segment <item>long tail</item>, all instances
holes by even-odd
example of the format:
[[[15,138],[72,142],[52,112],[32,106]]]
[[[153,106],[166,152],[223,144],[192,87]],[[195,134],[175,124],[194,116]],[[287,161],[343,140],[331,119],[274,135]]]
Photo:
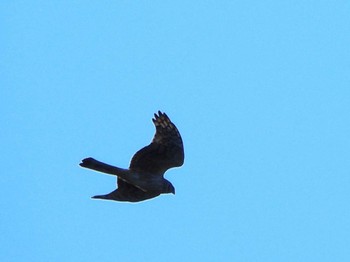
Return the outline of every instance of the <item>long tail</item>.
[[[128,174],[129,171],[126,169],[124,169],[109,165],[102,162],[98,161],[93,158],[89,157],[91,158],[86,158],[82,160],[82,163],[78,164],[82,167],[90,169],[104,173],[112,175],[119,176],[123,177]]]

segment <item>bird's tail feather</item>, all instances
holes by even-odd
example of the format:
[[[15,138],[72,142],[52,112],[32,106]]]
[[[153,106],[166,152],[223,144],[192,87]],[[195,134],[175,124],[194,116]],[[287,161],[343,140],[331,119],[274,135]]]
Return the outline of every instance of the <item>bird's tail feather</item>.
[[[86,158],[82,160],[82,163],[78,164],[82,167],[105,173],[112,175],[123,177],[123,176],[128,174],[128,170],[109,165],[105,163],[98,161],[93,158],[89,157],[91,158]]]

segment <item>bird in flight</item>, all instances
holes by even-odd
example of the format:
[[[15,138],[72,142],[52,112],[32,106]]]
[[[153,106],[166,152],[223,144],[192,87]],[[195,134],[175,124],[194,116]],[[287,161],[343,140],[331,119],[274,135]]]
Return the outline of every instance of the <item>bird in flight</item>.
[[[169,181],[164,178],[164,173],[170,168],[182,166],[184,162],[184,150],[181,135],[176,127],[165,113],[158,111],[158,115],[154,114],[153,122],[156,128],[156,132],[151,143],[147,146],[139,150],[132,158],[128,169],[119,168],[96,160],[92,157],[83,159],[80,165],[82,167],[117,176],[117,189],[108,194],[94,196],[91,198],[109,200],[133,202],[137,202],[156,197],[162,194],[171,193],[175,194],[175,188]]]

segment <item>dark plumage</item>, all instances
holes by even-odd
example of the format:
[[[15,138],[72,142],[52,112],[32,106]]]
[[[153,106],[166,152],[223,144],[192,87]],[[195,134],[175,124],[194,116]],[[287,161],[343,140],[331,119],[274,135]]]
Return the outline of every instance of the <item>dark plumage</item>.
[[[118,176],[117,180],[118,188],[110,193],[105,195],[95,196],[92,198],[113,200],[120,201],[137,202],[156,197],[164,193],[171,193],[175,194],[175,190],[172,184],[164,178],[164,174],[169,168],[182,166],[184,162],[184,152],[182,139],[178,130],[165,113],[158,111],[158,115],[154,114],[153,122],[156,128],[156,132],[151,143],[137,152],[132,158],[129,169],[123,169],[103,163],[92,158],[83,159],[80,166],[101,172]]]

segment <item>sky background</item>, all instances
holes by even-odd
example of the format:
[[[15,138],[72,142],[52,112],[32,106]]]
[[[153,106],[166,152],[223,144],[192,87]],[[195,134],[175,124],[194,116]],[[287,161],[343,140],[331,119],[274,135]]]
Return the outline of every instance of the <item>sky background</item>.
[[[0,104],[1,120],[0,261],[350,261],[350,160],[350,5],[349,1],[276,1],[166,1],[4,1],[0,2]],[[157,110],[165,111],[181,132],[185,148],[185,163],[182,168],[169,170],[165,176],[175,185],[176,195],[165,195],[137,204],[92,200],[90,196],[108,193],[115,189],[115,177],[83,169],[78,166],[81,159],[91,156],[116,166],[127,167],[133,153],[150,142],[155,131],[151,118]]]

